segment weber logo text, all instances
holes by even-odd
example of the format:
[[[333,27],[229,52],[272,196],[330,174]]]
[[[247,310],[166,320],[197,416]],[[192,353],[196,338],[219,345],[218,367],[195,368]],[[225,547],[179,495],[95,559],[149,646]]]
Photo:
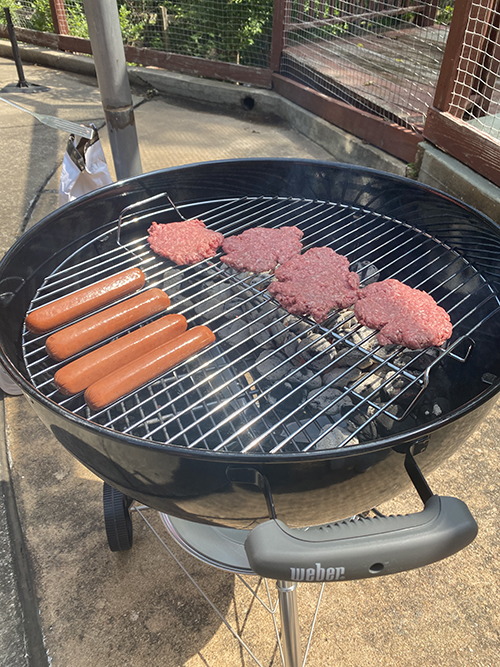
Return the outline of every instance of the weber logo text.
[[[290,578],[291,581],[314,581],[318,582],[323,581],[339,581],[345,579],[345,567],[329,567],[325,568],[321,567],[321,563],[316,563],[315,567],[305,568],[290,568],[291,573]]]

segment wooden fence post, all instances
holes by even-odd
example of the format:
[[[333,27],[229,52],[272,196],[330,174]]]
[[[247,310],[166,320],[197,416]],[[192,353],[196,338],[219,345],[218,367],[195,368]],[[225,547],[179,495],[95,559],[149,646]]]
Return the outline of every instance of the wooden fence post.
[[[271,72],[280,72],[281,55],[285,44],[285,25],[290,22],[290,9],[291,5],[290,0],[275,0],[274,4],[272,38],[271,42],[270,65],[269,65]]]
[[[69,35],[69,29],[67,21],[66,13],[65,9],[64,0],[49,0],[53,24],[54,26],[54,33],[62,35]]]

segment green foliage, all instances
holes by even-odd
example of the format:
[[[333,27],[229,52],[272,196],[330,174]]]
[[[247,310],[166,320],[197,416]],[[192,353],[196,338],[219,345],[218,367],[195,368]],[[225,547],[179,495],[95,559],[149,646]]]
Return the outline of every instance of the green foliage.
[[[82,4],[75,2],[66,3],[66,14],[69,31],[71,35],[77,37],[88,38],[88,27],[86,18]]]
[[[49,0],[34,0],[32,3],[32,12],[31,16],[27,22],[26,27],[30,29],[49,32],[54,32],[53,22],[52,19]]]
[[[157,20],[157,14],[156,7],[158,3],[152,0],[143,0],[139,1],[129,0],[118,0],[120,25],[123,37],[124,43],[128,45],[145,46],[147,41],[147,36],[150,30],[150,26],[153,26],[153,31]]]
[[[16,17],[18,12],[21,8],[21,4],[15,0],[4,0],[1,4],[0,23],[5,24],[7,20],[3,8],[6,8],[10,10],[11,17],[14,24],[16,23]]]
[[[273,4],[272,0],[165,0],[161,3],[168,17],[167,37],[169,50],[177,53],[226,61],[255,64],[255,58],[266,57],[265,51],[269,49],[272,22]]]
[[[446,25],[450,24],[453,16],[454,4],[449,2],[449,0],[442,0],[439,5],[436,16],[436,23]]]
[[[273,13],[273,0],[117,0],[121,30],[125,44],[161,49],[181,54],[251,65],[267,66],[271,40]],[[350,23],[332,20],[340,16],[345,4],[342,0],[292,0],[290,11],[291,21],[326,21],[317,26],[293,32],[294,43],[328,39],[335,36],[360,34],[367,30],[376,33],[413,21],[414,14],[380,17],[375,20]],[[9,7],[15,24],[36,30],[54,32],[49,0],[3,0],[3,7]],[[66,0],[65,5],[70,35],[88,38],[87,22],[81,0]],[[439,0],[436,22],[447,25],[451,22],[454,0]],[[359,0],[368,10],[371,0]]]

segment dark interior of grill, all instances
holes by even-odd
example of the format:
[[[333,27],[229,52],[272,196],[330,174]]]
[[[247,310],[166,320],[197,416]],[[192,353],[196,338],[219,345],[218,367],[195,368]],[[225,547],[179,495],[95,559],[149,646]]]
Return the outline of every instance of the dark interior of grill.
[[[440,348],[412,351],[395,345],[380,347],[373,331],[359,325],[350,310],[332,313],[322,325],[289,315],[266,291],[271,275],[237,274],[220,262],[219,256],[190,267],[180,267],[151,253],[147,243],[147,230],[152,221],[168,222],[180,219],[171,205],[148,206],[124,216],[117,244],[117,219],[104,226],[70,256],[58,261],[56,256],[51,259],[54,266],[32,300],[32,309],[130,266],[140,266],[147,276],[147,287],[159,286],[172,297],[170,312],[184,313],[190,326],[207,323],[217,336],[215,344],[164,376],[106,410],[92,414],[80,395],[68,398],[58,393],[52,380],[59,365],[48,358],[43,347],[44,339],[23,331],[23,357],[30,380],[40,392],[66,410],[107,428],[156,442],[210,451],[253,453],[289,453],[345,447],[390,436],[439,419],[478,396],[497,379],[500,312],[497,290],[500,240],[485,226],[472,229],[467,215],[436,206],[428,216],[426,199],[405,200],[400,194],[392,200],[389,193],[370,195],[360,190],[355,205],[314,199],[258,196],[234,197],[177,204],[184,218],[201,218],[208,227],[229,236],[255,226],[297,225],[304,233],[304,249],[325,244],[349,258],[352,270],[359,272],[362,285],[391,277],[430,293],[450,315],[454,326],[452,338]]]

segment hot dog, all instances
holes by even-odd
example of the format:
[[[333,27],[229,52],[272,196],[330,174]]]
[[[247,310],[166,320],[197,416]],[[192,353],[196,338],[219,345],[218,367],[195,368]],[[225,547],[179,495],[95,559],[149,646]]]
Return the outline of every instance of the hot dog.
[[[131,362],[120,369],[102,378],[88,387],[84,395],[87,405],[93,410],[100,410],[129,393],[138,389],[146,383],[154,379],[188,358],[205,347],[214,342],[215,336],[208,327],[201,325],[188,330],[169,342]]]
[[[56,332],[47,338],[45,347],[48,355],[57,361],[62,361],[102,341],[111,336],[115,335],[136,324],[166,309],[170,305],[170,300],[166,293],[157,288],[153,288],[90,316]]]
[[[118,299],[128,295],[143,287],[145,283],[145,274],[138,268],[132,268],[93,284],[32,311],[27,315],[25,323],[29,331],[38,335],[46,333],[109,304]]]
[[[66,395],[72,395],[84,390],[93,383],[144,354],[171,340],[186,330],[187,322],[183,315],[171,314],[165,316],[99,348],[88,353],[64,366],[55,373],[54,380],[60,392]]]

